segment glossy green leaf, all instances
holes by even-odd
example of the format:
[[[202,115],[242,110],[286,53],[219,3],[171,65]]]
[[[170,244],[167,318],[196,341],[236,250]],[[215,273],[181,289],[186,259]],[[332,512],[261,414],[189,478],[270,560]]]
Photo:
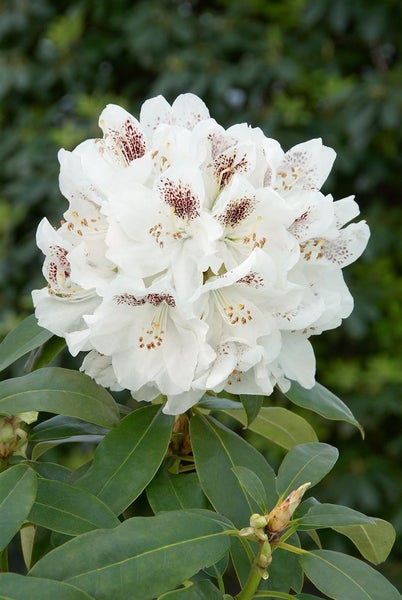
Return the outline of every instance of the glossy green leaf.
[[[364,439],[364,430],[355,418],[353,414],[347,406],[334,394],[322,385],[317,382],[312,389],[305,389],[297,383],[293,382],[290,389],[285,394],[294,404],[315,412],[330,420],[337,420],[344,421],[358,428]]]
[[[260,583],[259,590],[273,590],[285,593],[289,593],[292,588],[297,592],[301,591],[303,583],[303,572],[299,562],[298,555],[279,548],[272,553],[272,563],[268,566],[269,579]],[[287,541],[293,546],[300,547],[300,542],[297,534],[293,534]]]
[[[327,444],[321,443],[309,443],[296,446],[289,451],[282,462],[279,468],[277,478],[277,490],[279,495],[283,498],[304,483],[311,482],[312,486],[319,482],[333,467],[337,459],[339,454],[337,449]]]
[[[119,600],[149,600],[175,587],[196,573],[202,568],[216,562],[229,550],[230,539],[225,531],[228,526],[224,524],[220,517],[209,511],[166,511],[154,517],[136,517],[126,520],[113,530],[98,530],[84,534],[62,545],[45,556],[31,569],[30,576],[51,577],[57,580],[66,581],[95,596],[97,600],[109,600],[115,596],[117,589]]]
[[[209,580],[203,580],[201,581],[193,582],[185,588],[171,591],[163,594],[158,597],[158,600],[222,600],[223,597],[217,588]]]
[[[57,336],[54,336],[47,340],[44,344],[34,351],[32,351],[27,362],[26,369],[27,371],[31,371],[46,367],[65,349],[66,345],[65,339]]]
[[[386,560],[394,544],[396,536],[394,527],[388,522],[375,517],[373,524],[355,525],[334,527],[335,531],[339,532],[349,538],[355,545],[364,558],[376,565],[381,563]]]
[[[249,427],[253,431],[272,441],[282,447],[289,449],[299,444],[318,441],[315,431],[307,421],[298,415],[286,409],[279,407],[262,407],[257,416]],[[247,420],[245,412],[240,410],[225,410],[225,412],[246,426]]]
[[[21,548],[24,562],[26,569],[29,569],[32,563],[32,555],[36,529],[34,525],[28,522],[25,522],[20,529],[19,533],[20,535]]]
[[[57,367],[51,367],[36,371],[22,377],[6,380],[0,383],[0,413],[9,414],[33,410],[42,411],[71,416],[99,425],[107,427],[113,426],[119,422],[119,414],[113,397],[104,389],[83,373]]]
[[[187,473],[175,474],[169,472],[165,462],[147,487],[147,494],[148,500],[154,513],[167,510],[177,510],[183,508],[209,508],[209,503],[203,492],[198,478],[196,473]]]
[[[339,526],[350,525],[374,524],[374,520],[360,512],[344,506],[326,503],[321,504],[319,503],[311,507],[305,515],[297,520],[299,529],[313,529]]]
[[[266,513],[268,510],[265,489],[259,477],[251,470],[245,467],[239,466],[232,467],[232,469],[244,491],[255,501],[259,508],[261,513]]]
[[[45,329],[41,328],[38,324],[35,315],[32,314],[19,323],[19,325],[4,338],[0,345],[0,371],[5,369],[14,362],[29,352],[43,344],[54,335]]]
[[[258,505],[245,492],[232,470],[236,466],[246,467],[258,475],[262,482],[267,496],[268,505],[272,506],[276,503],[275,480],[275,474],[265,459],[257,450],[236,434],[211,417],[201,416],[194,416],[190,422],[190,432],[193,451],[198,475],[205,494],[217,511],[229,518],[240,528],[248,525],[251,514],[259,511]]]
[[[297,594],[295,597],[296,600],[322,600],[322,598],[314,595],[301,593],[303,594]]]
[[[42,422],[35,426],[31,431],[29,435],[29,441],[34,442],[67,438],[74,436],[89,435],[104,435],[110,430],[79,419],[62,415],[58,415]]]
[[[211,577],[216,578],[223,576],[227,569],[229,560],[229,554],[225,554],[217,563],[203,569],[203,571]]]
[[[243,406],[240,402],[225,398],[221,398],[216,396],[204,396],[202,400],[197,404],[197,407],[209,410],[238,410],[242,411],[244,410]]]
[[[36,599],[45,600],[95,600],[95,598],[69,584],[50,579],[36,578],[32,578],[14,573],[0,573],[0,600],[32,600]]]
[[[41,461],[27,461],[27,463],[30,467],[44,478],[49,479],[65,482],[71,477],[72,471],[66,467],[62,465],[56,463]]]
[[[92,466],[88,470],[76,483],[76,485],[91,492],[108,505],[115,514],[119,514],[133,502],[153,478],[165,455],[170,439],[172,427],[174,421],[173,417],[163,414],[160,406],[149,405],[132,412],[123,419],[118,426],[110,431],[97,448]]]
[[[259,413],[262,406],[264,400],[264,396],[260,395],[254,395],[244,394],[239,397],[243,405],[247,418],[247,428],[251,425]]]
[[[38,479],[37,495],[28,518],[32,522],[57,532],[69,535],[79,535],[94,529],[115,527],[119,524],[119,520],[107,506],[95,496],[84,490],[60,482],[43,479]]]
[[[252,563],[257,552],[256,545],[255,543],[250,542],[246,539],[241,537],[233,537],[231,540],[230,556],[240,585],[242,588],[245,584],[249,575]]]
[[[301,556],[300,560],[306,575],[319,590],[334,600],[401,600],[401,596],[394,586],[379,573],[363,562],[350,556],[329,550],[315,550]]]
[[[32,460],[36,461],[44,454],[51,449],[63,444],[74,443],[96,444],[103,440],[104,436],[94,435],[83,435],[81,436],[73,436],[69,438],[65,438],[40,442],[34,445],[31,456]]]
[[[35,499],[37,487],[37,477],[33,470],[24,465],[17,465],[8,469],[0,474],[0,550],[4,549],[19,530],[25,520],[26,520]]]

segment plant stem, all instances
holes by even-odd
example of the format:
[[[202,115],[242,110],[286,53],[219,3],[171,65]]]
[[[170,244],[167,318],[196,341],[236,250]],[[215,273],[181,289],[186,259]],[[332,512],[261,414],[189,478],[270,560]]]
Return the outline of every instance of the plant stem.
[[[285,542],[280,542],[276,547],[276,548],[280,548],[287,551],[300,555],[306,554],[310,553],[306,550],[293,546],[292,545]]]
[[[218,586],[221,594],[224,595],[225,593],[225,587],[223,579],[221,575],[220,574],[217,578]]]
[[[240,593],[236,596],[236,600],[252,600],[259,585],[261,581],[261,568],[257,564],[258,555],[252,564],[250,573],[246,582],[243,588]]]

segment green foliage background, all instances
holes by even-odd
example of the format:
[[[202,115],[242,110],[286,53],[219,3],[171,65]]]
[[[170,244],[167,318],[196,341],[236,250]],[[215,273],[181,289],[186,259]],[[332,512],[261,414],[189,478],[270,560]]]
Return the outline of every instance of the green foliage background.
[[[364,218],[369,222],[373,235],[363,258],[345,272],[357,307],[342,328],[313,340],[318,360],[317,379],[345,400],[367,431],[364,443],[348,425],[315,423],[322,440],[340,445],[341,461],[320,499],[348,505],[391,521],[402,537],[402,406],[401,397],[402,369],[402,261],[401,156],[402,74],[400,23],[402,19],[402,5],[399,0],[247,0],[104,0],[3,0],[0,8],[0,338],[31,311],[30,289],[43,286],[40,254],[35,245],[35,228],[44,214],[56,224],[67,206],[58,190],[58,147],[71,149],[81,141],[98,135],[97,117],[106,103],[116,102],[136,115],[144,99],[162,93],[171,101],[181,92],[192,91],[204,98],[212,115],[225,126],[242,121],[261,127],[267,135],[278,138],[284,148],[319,135],[339,156],[325,190],[338,198],[355,193]],[[383,572],[397,585],[402,586],[402,548],[400,543]]]

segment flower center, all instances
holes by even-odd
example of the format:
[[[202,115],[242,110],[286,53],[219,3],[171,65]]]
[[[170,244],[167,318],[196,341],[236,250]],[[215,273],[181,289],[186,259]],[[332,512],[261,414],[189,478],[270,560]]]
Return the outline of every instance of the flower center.
[[[116,304],[123,304],[134,307],[149,305],[155,307],[151,312],[151,319],[143,328],[142,334],[137,339],[139,349],[153,350],[161,346],[164,340],[164,335],[166,331],[166,326],[169,308],[174,308],[176,305],[174,297],[167,293],[152,293],[140,298],[128,293],[125,293],[114,297]]]
[[[225,319],[232,325],[240,324],[241,325],[245,325],[253,319],[252,313],[244,303],[229,303],[221,290],[214,290],[214,294],[217,305],[220,312]]]

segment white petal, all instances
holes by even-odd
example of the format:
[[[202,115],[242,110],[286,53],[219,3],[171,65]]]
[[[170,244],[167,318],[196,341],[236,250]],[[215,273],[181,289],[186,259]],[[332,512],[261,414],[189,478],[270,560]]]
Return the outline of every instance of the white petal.
[[[305,388],[309,389],[315,385],[315,358],[313,349],[308,339],[301,334],[293,333],[283,333],[282,338],[282,349],[278,361],[283,370],[286,377],[299,383]]]
[[[91,351],[85,357],[80,370],[84,372],[95,380],[98,384],[108,388],[114,391],[120,391],[124,389],[118,383],[112,366],[110,357],[102,355],[95,351]]]
[[[370,235],[370,231],[365,221],[357,223],[353,223],[341,230],[337,239],[333,240],[328,240],[323,247],[323,251],[326,259],[342,268],[352,263],[362,254],[366,247]]]
[[[336,154],[334,150],[323,145],[321,139],[317,138],[297,145],[291,148],[285,155],[282,163],[278,168],[275,181],[275,188],[281,193],[287,194],[293,190],[299,189],[310,190],[318,190],[326,180],[331,170]]]
[[[360,212],[358,204],[354,201],[354,196],[350,196],[334,202],[334,207],[337,227],[339,228],[353,219],[358,216]]]
[[[172,104],[172,114],[176,124],[189,129],[193,129],[196,124],[204,120],[209,119],[209,111],[204,102],[197,96],[191,93],[186,93],[178,96]]]
[[[101,142],[110,159],[111,160],[121,166],[128,166],[131,162],[144,156],[147,148],[146,139],[139,122],[123,108],[113,104],[108,104],[99,117],[99,124],[104,134],[103,140]]]
[[[171,124],[171,106],[165,99],[163,96],[159,95],[144,102],[141,108],[140,115],[140,122],[142,127],[146,130],[148,137],[152,137],[153,133],[158,126],[162,123]]]

